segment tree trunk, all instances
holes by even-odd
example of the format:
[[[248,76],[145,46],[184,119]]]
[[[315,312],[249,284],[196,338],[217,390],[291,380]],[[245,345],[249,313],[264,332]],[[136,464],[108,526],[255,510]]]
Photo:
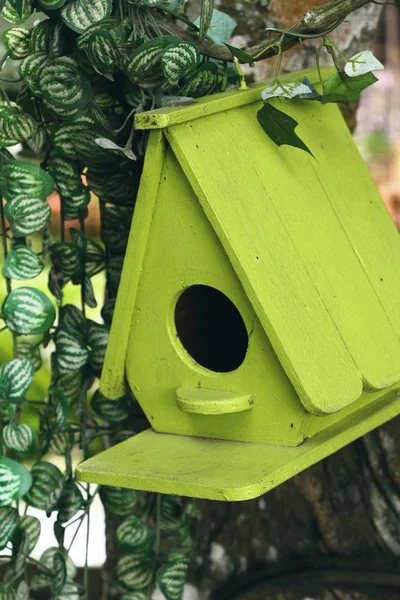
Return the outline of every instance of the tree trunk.
[[[200,518],[197,540],[197,551],[192,563],[190,580],[204,599],[227,600],[362,600],[400,598],[399,560],[400,554],[400,437],[398,430],[400,420],[396,419],[256,500],[241,503],[199,502]],[[243,0],[238,3],[227,0],[219,7],[239,19],[240,36],[236,36],[235,43],[255,44],[265,36],[264,29],[268,24],[287,29],[309,8],[323,4],[324,0]],[[377,4],[370,4],[349,17],[332,37],[349,57],[358,50],[370,48],[382,9]],[[283,68],[291,71],[314,66],[317,41],[306,43],[284,56]],[[274,65],[273,59],[256,66],[255,73],[257,79],[270,75]]]

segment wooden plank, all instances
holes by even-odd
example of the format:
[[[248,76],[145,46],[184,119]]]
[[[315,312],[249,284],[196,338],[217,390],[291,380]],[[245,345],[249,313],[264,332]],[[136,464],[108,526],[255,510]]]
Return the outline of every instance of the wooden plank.
[[[245,90],[240,90],[236,89],[225,92],[204,97],[198,100],[194,99],[193,104],[170,107],[166,107],[141,113],[135,114],[135,125],[136,129],[157,129],[169,127],[178,124],[214,114],[256,102],[260,100],[262,90],[274,81],[270,79],[250,86]],[[315,69],[282,75],[280,79],[282,82],[297,81],[306,76],[313,84],[318,84],[319,77]],[[321,70],[323,78],[327,78],[330,75],[335,72],[334,68],[329,67]]]
[[[256,107],[249,106],[218,116],[218,132],[230,139],[230,144],[237,146],[240,152],[251,155],[254,175],[261,180],[269,196],[260,202],[272,203],[277,211],[323,302],[336,325],[363,379],[366,389],[381,389],[391,385],[400,379],[400,340],[385,311],[383,303],[376,293],[366,272],[367,268],[353,248],[353,240],[356,235],[364,246],[365,256],[379,271],[386,262],[386,257],[382,250],[382,244],[371,253],[369,241],[374,234],[375,222],[363,218],[363,206],[373,202],[381,207],[383,203],[375,191],[360,195],[357,185],[363,185],[363,179],[371,180],[365,167],[359,164],[359,154],[347,132],[347,128],[337,107],[333,105],[321,106],[316,103],[297,103],[290,109],[290,102],[280,103],[280,108],[289,108],[293,117],[301,124],[298,129],[300,135],[312,150],[315,158],[304,152],[289,147],[278,149],[264,133],[255,118]],[[348,182],[338,192],[336,182],[345,165],[348,170]],[[217,125],[209,119],[201,121],[202,135],[208,135]],[[336,215],[341,206],[349,216],[346,231]],[[381,228],[381,235],[390,237],[392,225],[383,209],[386,219]],[[400,303],[400,277],[397,270],[391,274],[398,290],[397,307]],[[396,233],[397,260],[400,265],[400,241]],[[362,206],[358,212],[346,207],[355,204]],[[246,131],[246,138],[238,137],[236,131]],[[337,144],[331,143],[330,138],[334,133]],[[194,125],[194,137],[199,123]]]
[[[161,132],[151,132],[148,142],[144,166],[131,229],[114,313],[112,326],[100,382],[100,390],[107,397],[111,399],[117,399],[127,392],[125,377],[125,362],[132,315],[135,304],[135,299],[145,253],[160,181],[166,146]]]
[[[352,413],[337,423],[308,439],[300,446],[293,448],[278,446],[206,439],[156,433],[149,429],[101,453],[78,465],[76,472],[78,480],[102,485],[117,486],[160,493],[227,501],[247,500],[261,495],[389,420],[400,414],[399,385],[388,390],[366,394],[355,404]]]
[[[221,113],[202,120],[175,126],[166,130],[166,135],[210,222],[217,234],[281,362],[307,410],[316,413],[327,413],[339,410],[359,397],[362,389],[361,377],[306,268],[274,204],[270,199],[268,188],[254,168],[254,152],[260,152],[245,129],[230,129],[234,125],[228,121],[227,113]],[[265,162],[271,159],[276,150],[262,152]],[[278,168],[273,177],[278,178],[283,170]]]

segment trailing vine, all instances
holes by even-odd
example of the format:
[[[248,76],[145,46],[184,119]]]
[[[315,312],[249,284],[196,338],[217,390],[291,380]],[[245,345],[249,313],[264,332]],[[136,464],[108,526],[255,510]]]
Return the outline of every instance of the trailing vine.
[[[100,394],[98,387],[147,141],[146,132],[134,130],[134,115],[150,108],[182,103],[238,85],[247,86],[239,63],[252,63],[267,55],[265,49],[234,48],[227,43],[236,24],[230,17],[214,9],[212,0],[204,0],[198,21],[191,23],[184,13],[184,0],[134,2],[129,0],[0,0],[1,15],[12,25],[1,33],[6,51],[0,62],[0,226],[2,261],[6,295],[1,311],[0,347],[10,342],[12,357],[0,365],[0,550],[3,570],[0,599],[26,600],[42,589],[54,600],[89,599],[87,548],[83,580],[79,581],[69,553],[82,526],[90,536],[90,506],[99,495],[109,519],[116,523],[117,560],[112,566],[115,583],[108,596],[131,600],[149,600],[156,585],[168,600],[180,600],[192,548],[196,516],[194,502],[176,497],[138,493],[129,489],[84,486],[75,481],[73,465],[78,455],[84,459],[103,446],[118,443],[145,426],[143,413],[131,395],[112,402]],[[365,87],[376,81],[371,71],[382,67],[369,52],[347,59],[326,36],[355,6],[348,6],[317,31],[272,30],[280,35],[266,46],[278,58],[274,82],[263,93],[265,104],[258,114],[259,123],[277,144],[289,144],[308,150],[294,132],[296,122],[269,102],[274,97],[303,98],[325,102],[354,101]],[[287,45],[318,35],[339,68],[318,93],[308,80],[284,85],[279,80],[280,58]],[[38,561],[30,556],[41,534],[40,521],[29,513],[29,506],[57,515],[53,530],[58,545],[46,550]],[[18,94],[8,94],[1,71],[7,61],[16,61]],[[97,196],[100,215],[100,239],[93,239],[84,223]],[[59,199],[59,228],[50,225],[51,211],[48,199],[55,190]],[[32,161],[15,159],[9,148],[21,143],[32,152]],[[99,273],[105,274],[105,295],[101,312],[98,306],[101,294],[94,284]],[[50,373],[43,397],[37,397],[40,373]],[[24,24],[34,12],[38,18],[30,28]],[[71,289],[79,289],[79,301],[71,301]],[[75,532],[68,544],[64,541],[69,527]],[[327,4],[346,4],[346,0],[335,0]],[[60,457],[56,465],[49,455]],[[41,285],[45,273],[48,286]]]

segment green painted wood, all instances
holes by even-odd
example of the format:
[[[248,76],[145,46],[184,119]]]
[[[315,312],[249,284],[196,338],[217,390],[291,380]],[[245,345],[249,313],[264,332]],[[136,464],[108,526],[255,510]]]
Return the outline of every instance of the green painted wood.
[[[314,274],[293,239],[278,204],[291,201],[296,205],[299,185],[305,187],[293,217],[305,221],[303,232],[313,225],[313,219],[299,215],[302,199],[311,194],[315,207],[320,193],[315,194],[315,188],[290,174],[290,167],[298,161],[306,167],[308,158],[305,153],[293,148],[278,150],[263,132],[256,119],[255,105],[174,126],[166,130],[167,138],[203,208],[213,228],[217,234],[282,364],[307,410],[318,414],[337,411],[359,398],[362,388],[361,376],[334,322],[321,297]],[[329,132],[332,112],[324,113],[321,106],[316,118],[324,119]],[[329,225],[326,221],[318,240],[326,247],[324,236],[329,236]],[[320,140],[316,137],[314,144],[318,161]],[[328,252],[316,246],[314,255]],[[259,166],[261,161],[265,164],[266,177]],[[240,116],[242,111],[246,111],[245,123]],[[273,166],[273,173],[268,166],[269,161]],[[298,108],[306,114],[307,108]],[[332,272],[336,268],[332,259]]]
[[[398,385],[388,390],[373,393],[355,403],[351,414],[325,430],[308,439],[297,448],[213,440],[163,434],[148,430],[103,452],[79,465],[75,471],[79,480],[104,485],[127,487],[140,490],[217,500],[234,501],[251,499],[259,496],[387,421],[400,414],[400,391]]]
[[[176,402],[181,411],[193,414],[210,415],[220,415],[241,412],[251,409],[253,407],[254,401],[251,394],[243,394],[239,395],[235,393],[224,390],[211,390],[203,388],[192,388],[184,386],[176,390]]]
[[[236,89],[221,93],[203,97],[198,100],[194,99],[192,104],[170,107],[166,107],[145,112],[135,115],[135,125],[136,129],[157,129],[169,127],[185,122],[215,114],[257,102],[260,100],[262,90],[274,81],[270,79],[265,81],[250,85],[247,89],[241,90]],[[299,72],[282,75],[279,79],[284,83],[285,81],[302,80],[305,76],[314,84],[318,84],[319,80],[318,73],[313,69]],[[326,78],[336,71],[333,67],[321,69],[322,77]]]
[[[139,279],[141,275],[141,267],[147,243],[147,239],[150,229],[165,152],[165,145],[161,132],[152,132],[149,137],[142,177],[129,239],[126,252],[124,265],[106,355],[101,377],[100,388],[103,394],[110,399],[116,399],[126,393],[127,389],[125,375],[125,363],[131,320],[135,304],[135,296]]]
[[[131,320],[130,335],[126,351],[126,375],[129,387],[141,405],[153,428],[160,432],[242,441],[267,442],[292,446],[300,444],[304,439],[306,412],[279,361],[229,260],[172,151],[168,149],[166,155],[146,248],[140,266],[141,276],[133,296],[135,305]],[[240,367],[230,372],[221,373],[202,367],[187,352],[179,339],[175,325],[175,306],[182,292],[189,287],[198,284],[209,286],[220,291],[235,305],[243,319],[249,338],[245,360]],[[181,412],[176,403],[176,390],[183,386],[230,392],[239,396],[251,394],[254,400],[253,408],[244,412],[209,416]],[[191,313],[183,313],[183,328],[190,332],[192,325]],[[132,304],[131,296],[125,294],[124,303]],[[116,348],[110,345],[107,352],[113,352]]]

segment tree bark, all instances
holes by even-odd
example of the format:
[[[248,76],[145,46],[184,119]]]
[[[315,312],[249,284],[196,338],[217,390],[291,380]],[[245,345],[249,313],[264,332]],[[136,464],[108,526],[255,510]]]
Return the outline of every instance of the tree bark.
[[[197,538],[197,549],[191,566],[190,581],[197,588],[202,599],[227,600],[360,600],[400,598],[400,451],[399,418],[389,423],[321,462],[257,500],[240,503],[199,502],[200,517]],[[324,0],[237,0],[226,0],[219,7],[239,20],[239,33],[233,42],[254,45],[265,37],[265,26],[289,28],[309,9],[323,4]],[[344,53],[351,56],[361,49],[371,48],[382,6],[370,4],[351,15],[332,36]],[[315,66],[316,40],[308,42],[284,54],[283,68],[291,71]],[[274,58],[254,66],[255,78],[260,79],[270,75],[274,65]],[[325,54],[324,62],[329,63],[330,57]]]

